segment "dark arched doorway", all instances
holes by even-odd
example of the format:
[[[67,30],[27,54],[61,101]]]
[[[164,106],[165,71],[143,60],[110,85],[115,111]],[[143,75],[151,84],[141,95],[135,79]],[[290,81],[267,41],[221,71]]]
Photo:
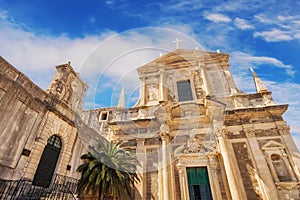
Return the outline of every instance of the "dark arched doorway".
[[[35,174],[33,180],[33,185],[35,185],[45,187],[49,187],[52,177],[54,173],[59,155],[62,147],[62,143],[60,138],[56,135],[52,135],[48,140],[43,152]]]

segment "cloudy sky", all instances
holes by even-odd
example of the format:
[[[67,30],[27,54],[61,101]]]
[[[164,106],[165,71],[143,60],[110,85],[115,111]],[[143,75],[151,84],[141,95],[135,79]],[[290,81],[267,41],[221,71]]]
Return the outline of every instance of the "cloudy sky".
[[[72,0],[59,1],[55,0],[50,1],[34,0],[23,1],[17,0],[0,0],[0,55],[29,77],[39,86],[46,90],[54,72],[54,66],[71,61],[72,65],[90,85],[86,100],[85,108],[104,106],[111,106],[116,104],[116,97],[120,90],[122,84],[129,85],[125,93],[133,99],[137,96],[138,84],[135,68],[163,54],[175,49],[175,45],[172,41],[177,37],[181,39],[180,47],[192,49],[197,48],[209,51],[220,51],[231,55],[230,60],[231,68],[235,81],[240,89],[249,93],[255,92],[249,67],[253,67],[272,93],[277,104],[290,104],[289,109],[284,116],[290,126],[297,145],[300,147],[300,81],[299,77],[300,23],[300,2],[292,0],[279,1],[275,0],[262,1],[234,0],[172,0],[166,1],[124,0],[90,0],[86,1]]]

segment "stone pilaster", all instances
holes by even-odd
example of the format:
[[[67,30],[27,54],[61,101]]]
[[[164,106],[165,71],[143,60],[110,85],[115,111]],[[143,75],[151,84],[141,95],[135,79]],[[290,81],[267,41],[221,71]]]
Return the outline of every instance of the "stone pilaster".
[[[296,175],[298,180],[300,180],[300,165],[299,152],[292,137],[290,133],[290,129],[288,126],[284,126],[282,127],[278,127],[280,135],[281,135],[283,140],[285,144],[288,148],[285,150],[289,151],[287,152],[291,157],[290,162],[291,160],[291,165]]]
[[[140,77],[141,81],[140,94],[140,101],[141,105],[145,105],[145,99],[146,85],[145,81],[146,81],[144,76]]]
[[[219,183],[218,178],[219,180],[217,173],[217,167],[218,163],[217,162],[216,155],[208,155],[209,167],[208,169],[210,170],[210,182],[211,190],[213,198],[214,199],[222,199],[222,197]]]
[[[186,169],[185,165],[179,162],[176,165],[176,167],[178,171],[179,175],[179,179],[181,194],[181,200],[186,200],[190,199],[188,197],[189,192],[188,194],[188,184],[186,174]]]
[[[159,101],[165,101],[166,99],[165,95],[166,93],[165,89],[166,85],[165,71],[163,67],[160,67],[159,72]]]
[[[234,172],[233,172],[230,160],[230,157],[227,150],[226,144],[222,135],[220,134],[222,133],[217,133],[217,137],[218,141],[219,149],[224,162],[224,166],[227,177],[228,182],[229,186],[230,194],[231,192],[232,199],[242,199],[242,196],[240,196],[239,191],[239,189],[236,181],[235,178]]]
[[[274,184],[273,179],[269,171],[268,165],[264,156],[255,137],[255,132],[253,131],[247,131],[246,134],[248,141],[253,157],[254,160],[256,164],[257,172],[256,177],[258,184],[259,182],[260,191],[262,195],[265,199],[277,199],[277,193],[271,192],[272,191],[276,191],[276,188]],[[270,188],[272,189],[267,190],[266,187]]]
[[[163,199],[170,199],[169,196],[170,191],[169,190],[169,182],[168,171],[169,167],[168,156],[168,147],[167,147],[169,140],[169,136],[164,133],[163,132],[161,136],[162,144],[162,170],[163,188]]]
[[[136,153],[137,159],[140,165],[139,167],[138,165],[138,172],[140,176],[140,182],[136,184],[135,197],[136,200],[143,199],[143,200],[146,199],[146,160],[146,156],[145,145],[144,147],[145,140],[143,139],[137,139]]]

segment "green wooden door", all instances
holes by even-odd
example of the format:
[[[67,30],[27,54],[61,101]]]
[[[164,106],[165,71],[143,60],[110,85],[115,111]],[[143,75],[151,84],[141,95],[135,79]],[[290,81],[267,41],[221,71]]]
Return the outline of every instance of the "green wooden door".
[[[207,169],[206,167],[194,167],[192,168],[187,168],[188,185],[189,191],[190,200],[212,200],[211,192],[210,187],[208,174]]]

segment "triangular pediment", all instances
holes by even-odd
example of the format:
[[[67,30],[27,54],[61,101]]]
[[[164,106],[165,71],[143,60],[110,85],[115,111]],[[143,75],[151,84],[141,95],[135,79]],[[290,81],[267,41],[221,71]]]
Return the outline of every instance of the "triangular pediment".
[[[181,68],[193,66],[198,66],[199,61],[200,62],[217,60],[226,60],[226,62],[228,62],[229,56],[228,54],[219,53],[215,52],[210,52],[198,50],[177,49],[177,50],[168,53],[154,60],[149,63],[142,66],[137,69],[139,73],[147,71],[152,71],[157,70],[161,67],[166,68]]]
[[[273,140],[272,140],[268,142],[262,147],[262,150],[273,149],[284,149],[285,147],[280,143]]]

